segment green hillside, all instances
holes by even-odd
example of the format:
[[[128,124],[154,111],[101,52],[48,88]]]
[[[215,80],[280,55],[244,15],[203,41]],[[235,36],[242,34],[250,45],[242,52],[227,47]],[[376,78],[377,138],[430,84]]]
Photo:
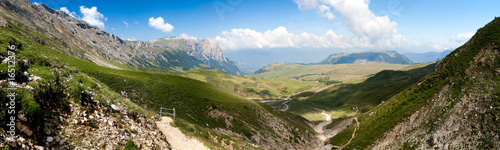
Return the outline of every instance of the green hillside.
[[[251,101],[201,81],[169,74],[164,71],[149,69],[121,70],[106,68],[84,60],[79,59],[56,50],[63,45],[51,44],[59,42],[55,39],[48,38],[40,34],[34,29],[24,25],[20,22],[10,21],[10,27],[0,27],[0,41],[13,41],[8,43],[2,43],[3,50],[10,43],[15,43],[24,49],[17,54],[35,64],[42,66],[50,63],[46,68],[71,68],[70,71],[83,76],[87,75],[106,85],[111,90],[117,93],[123,91],[127,92],[130,100],[148,111],[157,111],[159,107],[175,107],[177,112],[177,122],[190,126],[179,126],[187,132],[191,132],[215,147],[221,147],[220,143],[214,142],[211,136],[215,136],[220,140],[232,141],[236,142],[237,146],[247,147],[249,143],[254,143],[264,148],[276,149],[276,148],[292,146],[300,149],[305,143],[309,143],[312,138],[312,130],[305,119],[299,116],[275,110],[266,105]],[[54,75],[49,72],[42,72],[37,75],[47,79]],[[47,40],[45,44],[38,43],[28,37],[35,37]],[[286,133],[286,138],[273,131],[280,131],[279,133]],[[256,143],[255,138],[267,139]]]
[[[410,70],[403,71],[385,70],[380,72],[360,83],[350,84],[341,84],[334,86],[327,90],[315,93],[316,92],[304,92],[293,97],[294,100],[286,103],[291,107],[286,111],[301,115],[315,122],[314,114],[319,108],[332,114],[334,119],[344,117],[348,114],[353,115],[357,115],[352,113],[351,106],[356,105],[359,109],[358,114],[366,112],[400,92],[415,83],[425,75],[433,70],[436,64],[417,64],[407,68]]]
[[[434,72],[426,76],[416,84],[394,96],[379,106],[359,117],[360,124],[356,132],[356,136],[346,148],[351,149],[364,149],[369,147],[395,125],[406,121],[416,110],[423,111],[430,114],[422,114],[422,122],[413,124],[414,128],[406,132],[422,130],[422,134],[410,135],[415,139],[404,141],[399,147],[406,149],[415,148],[424,145],[428,148],[440,148],[435,146],[433,138],[428,139],[428,135],[445,126],[444,122],[449,119],[458,119],[461,123],[455,124],[466,130],[458,130],[449,134],[444,138],[459,142],[457,145],[451,145],[447,148],[470,149],[490,149],[499,146],[498,140],[499,131],[498,124],[494,123],[500,109],[499,104],[500,75],[498,71],[500,60],[498,45],[500,41],[500,19],[496,18],[492,22],[477,31],[470,41],[458,48],[438,63]],[[331,139],[333,145],[346,144],[355,128],[351,127],[343,131]],[[464,109],[461,105],[468,106],[472,105],[485,111],[478,112],[473,109]],[[459,111],[458,118],[449,118]],[[455,137],[464,137],[459,139]],[[473,117],[475,115],[480,117]]]
[[[205,82],[218,87],[225,90],[239,95],[247,98],[254,99],[271,99],[284,98],[288,95],[310,89],[323,87],[325,83],[321,83],[310,81],[303,81],[280,78],[266,79],[255,78],[253,77],[235,76],[226,74],[218,70],[208,70],[201,68],[199,69],[195,69],[184,72],[176,72],[171,74],[190,78]]]
[[[363,80],[374,74],[383,70],[398,70],[408,66],[409,65],[393,64],[379,63],[357,64],[339,64],[333,65],[329,64],[325,65],[309,65],[299,64],[281,63],[270,65],[261,69],[254,74],[247,75],[247,76],[266,79],[273,78],[280,78],[293,79],[307,81],[319,81],[325,83],[329,82],[334,83],[333,81],[348,83],[349,82],[358,82]]]

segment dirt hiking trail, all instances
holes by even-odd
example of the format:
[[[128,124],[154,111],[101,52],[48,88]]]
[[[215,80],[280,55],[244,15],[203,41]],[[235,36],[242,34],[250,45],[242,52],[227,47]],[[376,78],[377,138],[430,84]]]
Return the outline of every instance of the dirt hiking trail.
[[[156,122],[157,126],[162,132],[166,137],[166,138],[172,149],[173,150],[210,150],[203,143],[192,137],[189,137],[183,134],[178,128],[174,127],[173,127],[169,124],[174,122],[173,121],[170,117],[162,117],[162,120]]]

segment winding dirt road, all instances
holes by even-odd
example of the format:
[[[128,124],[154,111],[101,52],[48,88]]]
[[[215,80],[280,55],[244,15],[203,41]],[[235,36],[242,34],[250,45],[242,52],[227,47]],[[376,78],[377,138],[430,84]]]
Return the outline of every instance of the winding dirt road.
[[[325,126],[326,126],[332,123],[331,115],[324,112],[326,111],[322,110],[321,111],[321,115],[323,115],[325,120],[326,121],[324,121],[320,123],[315,127],[314,128],[315,131],[321,135],[318,135],[318,138],[322,141],[324,141],[329,137],[325,136],[324,131]]]
[[[359,128],[359,124],[360,124],[358,120],[358,117],[355,117],[354,119],[356,122],[356,126],[352,134],[352,136],[350,140],[344,145],[340,146],[332,146],[332,148],[335,148],[340,150],[344,148],[349,144],[350,144],[350,143],[355,136],[355,134],[358,128]]]

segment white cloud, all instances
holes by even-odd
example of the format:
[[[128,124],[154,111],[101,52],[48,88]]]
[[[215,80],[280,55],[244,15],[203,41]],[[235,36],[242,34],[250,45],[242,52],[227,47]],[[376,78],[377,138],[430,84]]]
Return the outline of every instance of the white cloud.
[[[303,10],[314,9],[317,7],[318,7],[318,0],[294,0],[294,2],[298,4],[299,9],[305,11]]]
[[[472,38],[472,36],[476,33],[470,32],[466,32],[468,33],[462,33],[455,35],[448,35],[449,40],[445,42],[441,42],[434,44],[434,48],[439,49],[444,49],[442,50],[450,49],[454,49],[462,45]]]
[[[66,8],[68,7],[60,7],[60,10],[64,12],[72,17],[76,18],[78,18],[74,16],[77,16],[75,12],[71,12]]]
[[[168,23],[165,23],[163,18],[161,17],[156,18],[156,20],[154,17],[150,17],[152,18],[149,18],[149,22],[148,24],[149,26],[162,31],[163,32],[167,33],[171,32],[174,28],[175,27]]]
[[[458,43],[464,43],[470,39],[475,34],[471,32],[469,32],[467,33],[458,34],[456,37],[452,37],[450,40],[455,42]]]
[[[199,38],[192,36],[191,36],[185,33],[182,33],[180,36],[180,38],[187,39],[197,40]]]
[[[33,2],[33,4],[37,5],[41,4],[38,2]]]
[[[377,43],[380,40],[384,41],[388,38],[397,37],[401,37],[397,33],[397,23],[389,20],[388,16],[376,16],[369,8],[370,0],[294,0],[294,2],[298,4],[299,9],[303,10],[316,9],[321,16],[331,20],[335,18],[332,12],[331,7],[336,12],[340,13],[342,20],[343,24],[347,26],[353,33],[360,37],[366,37],[370,39],[370,41]]]
[[[461,45],[473,35],[472,33],[466,33],[450,36],[450,40],[445,39],[441,41],[431,40],[413,40],[409,41],[397,31],[398,24],[390,20],[387,15],[377,16],[369,9],[370,0],[294,0],[300,10],[315,10],[318,14],[318,16],[323,17],[329,20],[333,20],[337,18],[334,14],[340,14],[342,23],[354,34],[348,36],[336,34],[333,30],[328,30],[321,34],[316,34],[304,32],[300,33],[289,32],[286,27],[281,26],[274,29],[261,32],[246,28],[232,29],[228,31],[224,31],[218,36],[212,39],[212,42],[219,42],[222,48],[226,50],[253,49],[284,48],[288,47],[301,48],[313,48],[366,49],[382,49],[407,50],[436,49],[441,50],[455,48]]]
[[[318,14],[319,14],[323,15],[321,16],[327,18],[329,20],[333,20],[335,17],[335,15],[331,12],[331,8],[329,6],[323,5],[319,5],[318,8]]]
[[[445,37],[444,40],[432,40],[428,39],[420,40],[420,42],[415,42],[418,43],[413,45],[416,47],[426,47],[438,50],[445,50],[454,49],[464,44],[476,33],[470,32],[466,32],[468,33],[462,33],[455,35],[446,35],[447,39]]]
[[[259,32],[249,29],[233,29],[229,31],[223,31],[220,36],[210,40],[213,40],[219,42],[223,49],[231,50],[244,49],[252,49],[275,48],[291,47],[300,48],[304,47],[319,48],[346,48],[363,47],[361,48],[370,47],[375,47],[367,38],[353,37],[347,37],[342,35],[338,35],[331,30],[329,30],[322,35],[318,35],[310,33],[304,32],[297,34],[288,32],[286,28],[281,26],[273,30],[268,30],[264,32]],[[381,42],[381,44],[390,44],[401,41],[390,41],[386,43]]]
[[[86,8],[85,6],[80,6],[80,11],[83,15],[82,21],[83,20],[92,25],[94,25],[100,28],[104,29],[105,27],[104,21],[108,20],[107,19],[104,15],[97,11],[97,7]]]
[[[126,26],[127,29],[129,25],[127,22],[123,21],[122,21]]]
[[[304,32],[300,33],[292,33],[282,26],[272,30],[268,30],[264,32],[260,32],[250,29],[232,29],[229,31],[224,31],[212,40],[220,43],[223,49],[235,50],[240,49],[258,49],[269,48],[290,47],[301,48],[305,47],[314,48],[341,48],[372,49],[405,48],[411,46],[411,42],[408,42],[403,35],[397,33],[397,23],[391,20],[386,16],[376,16],[369,8],[370,0],[294,0],[300,10],[316,10],[319,16],[326,18],[332,22],[336,17],[333,12],[340,14],[343,24],[355,35],[351,36],[338,35],[331,30],[327,31],[321,35]]]

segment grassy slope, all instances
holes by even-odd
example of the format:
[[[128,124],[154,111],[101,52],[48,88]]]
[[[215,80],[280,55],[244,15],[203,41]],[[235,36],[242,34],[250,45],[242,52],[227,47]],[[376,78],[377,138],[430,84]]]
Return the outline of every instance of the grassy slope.
[[[300,92],[315,87],[320,87],[324,85],[324,84],[316,82],[306,81],[302,81],[279,78],[267,79],[263,79],[250,77],[227,75],[218,70],[208,70],[202,68],[194,70],[190,70],[186,72],[182,72],[170,73],[172,74],[190,78],[209,83],[210,84],[245,97],[253,99],[266,99],[281,98],[285,97],[290,94]]]
[[[314,94],[314,93],[308,94],[310,95],[306,100],[300,101],[292,101],[288,103],[290,106],[289,112],[301,115],[309,119],[311,115],[311,112],[316,112],[318,111],[310,107],[323,109],[332,114],[334,118],[342,117],[347,114],[354,115],[357,115],[352,113],[351,106],[356,105],[360,108],[359,114],[370,110],[384,101],[412,85],[412,84],[416,82],[429,72],[433,70],[436,64],[418,64],[414,67],[408,67],[411,68],[417,68],[412,70],[402,71],[384,70],[369,78],[363,82],[354,84],[343,84],[337,85],[326,91]]]
[[[16,110],[27,115],[29,127],[34,133],[31,138],[37,141],[45,141],[46,134],[42,129],[47,126],[56,130],[53,132],[60,132],[60,128],[55,128],[58,124],[62,125],[65,123],[60,121],[59,116],[70,113],[69,104],[79,105],[87,108],[87,112],[92,112],[92,107],[87,104],[92,100],[96,100],[105,107],[109,107],[110,105],[119,103],[126,107],[129,114],[137,114],[144,113],[139,106],[124,98],[107,86],[98,80],[85,74],[79,72],[76,68],[67,66],[63,63],[54,59],[40,55],[41,49],[46,49],[46,47],[40,45],[20,34],[22,29],[14,25],[15,30],[4,27],[0,27],[0,55],[5,58],[8,55],[6,50],[8,46],[13,44],[17,46],[16,51],[17,60],[18,60],[16,69],[18,82],[27,82],[22,80],[25,76],[21,75],[24,70],[31,74],[42,78],[40,81],[26,83],[27,85],[33,87],[33,91],[23,88],[18,88],[16,92],[20,96],[17,96]],[[0,66],[2,81],[6,76],[7,64],[3,62]],[[0,92],[0,98],[3,104],[6,100],[6,92],[12,92],[1,87]],[[0,112],[0,118],[4,119],[5,115],[5,110],[3,106]],[[21,65],[25,59],[29,65]],[[0,123],[0,126],[5,127],[6,120],[5,122]],[[76,139],[79,137],[72,137],[71,138]]]
[[[348,64],[326,65],[308,65],[298,64],[280,63],[278,64],[273,64],[264,68],[260,69],[257,74],[246,75],[248,76],[260,78],[281,78],[294,79],[314,81],[325,80],[331,80],[343,82],[358,82],[361,80],[365,79],[369,76],[383,70],[398,70],[408,66],[409,65],[391,64],[372,63],[364,64]]]
[[[468,79],[464,78],[467,70],[480,49],[492,44],[500,42],[500,23],[499,19],[495,19],[494,23],[490,23],[483,28],[479,29],[475,36],[470,41],[453,52],[441,61],[436,67],[436,71],[430,74],[416,84],[389,99],[388,101],[371,111],[376,112],[372,115],[364,114],[358,119],[361,121],[360,127],[357,131],[355,137],[347,148],[350,149],[363,149],[371,145],[371,143],[404,118],[408,117],[416,110],[424,105],[445,85],[452,85],[453,92],[451,100],[450,106],[457,102],[457,98],[464,94],[460,90]],[[346,142],[352,133],[352,129],[343,131],[331,139],[333,145],[339,145]],[[494,74],[498,65],[495,65],[490,68],[483,68],[482,71]],[[489,82],[499,82],[499,78],[495,77]],[[496,63],[500,63],[500,59],[496,58]]]
[[[131,100],[147,109],[155,111],[160,107],[175,107],[177,111],[177,117],[186,121],[198,127],[215,128],[224,128],[243,135],[249,138],[255,134],[255,129],[259,130],[275,136],[270,126],[266,124],[270,121],[260,117],[262,115],[271,115],[271,118],[285,122],[287,127],[298,128],[302,131],[307,130],[311,133],[312,129],[306,124],[306,120],[298,116],[274,110],[268,106],[248,100],[203,82],[196,80],[173,75],[168,75],[164,73],[151,73],[158,71],[153,69],[145,69],[148,71],[118,70],[106,68],[97,65],[68,55],[48,47],[57,47],[60,45],[47,45],[43,46],[27,38],[26,34],[46,39],[48,41],[53,40],[30,30],[23,29],[14,25],[14,30],[7,27],[2,27],[2,36],[7,38],[11,37],[27,46],[26,51],[27,55],[35,56],[48,59],[52,62],[55,62],[72,67],[95,78],[101,82],[109,86],[112,90],[117,92],[124,91],[128,92]],[[233,127],[227,128],[223,118],[213,118],[207,116],[209,111],[215,109],[226,112],[234,117],[231,123]],[[292,142],[301,138],[297,136],[286,142]]]

